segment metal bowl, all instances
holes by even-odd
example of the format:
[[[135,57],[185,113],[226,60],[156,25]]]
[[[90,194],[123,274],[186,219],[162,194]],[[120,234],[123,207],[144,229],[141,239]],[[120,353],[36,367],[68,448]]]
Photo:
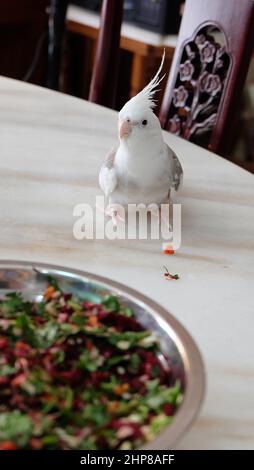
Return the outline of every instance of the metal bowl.
[[[6,261],[0,261],[0,297],[13,290],[19,290],[27,300],[40,300],[47,284],[47,275],[55,276],[63,290],[71,292],[81,298],[97,302],[106,295],[110,294],[118,296],[122,303],[132,308],[141,324],[146,328],[156,333],[159,338],[162,353],[170,357],[175,375],[181,380],[184,397],[183,401],[175,415],[172,424],[159,434],[156,439],[141,448],[147,450],[151,449],[162,450],[171,449],[193,422],[200,408],[204,396],[205,382],[204,366],[198,349],[192,338],[181,324],[166,310],[145,296],[121,284],[87,272],[66,269],[62,267],[37,263]]]

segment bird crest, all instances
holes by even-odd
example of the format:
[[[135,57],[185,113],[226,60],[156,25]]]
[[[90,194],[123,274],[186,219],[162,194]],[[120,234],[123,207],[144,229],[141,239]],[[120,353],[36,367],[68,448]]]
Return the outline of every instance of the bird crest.
[[[138,106],[144,110],[153,110],[156,106],[156,101],[154,98],[155,94],[159,91],[158,86],[165,77],[166,75],[165,73],[161,78],[160,75],[164,64],[165,58],[165,48],[164,50],[160,66],[156,74],[145,88],[142,90],[135,96],[128,101],[122,109],[123,110]]]

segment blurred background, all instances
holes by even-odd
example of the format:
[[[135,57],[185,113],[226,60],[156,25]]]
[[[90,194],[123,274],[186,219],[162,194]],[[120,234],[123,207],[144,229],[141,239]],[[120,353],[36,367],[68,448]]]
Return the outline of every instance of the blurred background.
[[[88,100],[95,59],[101,12],[102,0],[54,0],[0,0],[0,75],[55,89]],[[169,71],[172,63],[185,4],[184,0],[125,0],[120,45],[119,74],[116,86],[116,97],[113,108],[119,110],[128,99],[142,89],[151,78],[158,67],[165,47],[166,55],[165,71]],[[254,172],[254,63],[252,59],[238,113],[237,133],[232,137],[232,145],[228,158],[250,171]],[[158,101],[159,111],[167,80],[163,81]],[[52,16],[58,8],[58,16]],[[111,57],[112,65],[115,57]]]

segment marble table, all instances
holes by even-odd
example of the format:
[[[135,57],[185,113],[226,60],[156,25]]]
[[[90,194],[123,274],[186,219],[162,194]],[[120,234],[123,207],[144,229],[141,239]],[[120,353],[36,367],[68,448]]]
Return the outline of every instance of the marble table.
[[[101,163],[106,152],[116,140],[117,114],[113,111],[58,93],[0,77],[0,258],[47,262],[90,271],[119,281],[137,289],[149,296],[171,311],[193,335],[203,354],[207,373],[207,393],[202,411],[194,426],[178,445],[180,449],[254,449],[254,299],[253,291],[254,269],[254,176],[217,156],[165,132],[165,139],[178,154],[185,172],[184,187],[173,200],[182,204],[182,248],[172,256],[163,255],[159,241],[116,241],[76,240],[73,236],[73,206],[83,202],[93,204],[99,191],[97,177]],[[179,273],[180,281],[167,282],[162,275],[164,263],[173,272]]]

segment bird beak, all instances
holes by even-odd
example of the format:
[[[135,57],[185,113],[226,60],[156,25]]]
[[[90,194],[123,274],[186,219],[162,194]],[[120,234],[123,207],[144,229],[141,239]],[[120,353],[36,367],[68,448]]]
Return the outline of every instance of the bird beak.
[[[120,139],[125,139],[129,137],[132,131],[132,128],[131,121],[124,121],[120,123],[119,129],[119,133]]]

